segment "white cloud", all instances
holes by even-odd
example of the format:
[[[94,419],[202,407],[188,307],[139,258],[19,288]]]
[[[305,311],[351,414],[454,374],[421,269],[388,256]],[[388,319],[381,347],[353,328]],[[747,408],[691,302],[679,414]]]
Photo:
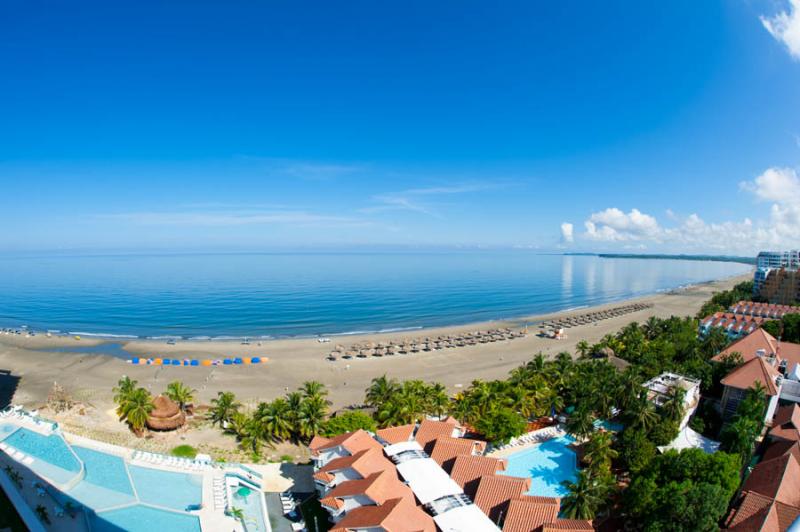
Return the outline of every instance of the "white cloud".
[[[565,222],[561,224],[561,240],[563,244],[569,244],[574,242],[574,227],[572,223]]]
[[[433,217],[442,218],[441,214],[437,211],[436,206],[431,204],[431,197],[464,194],[496,188],[499,184],[487,183],[467,183],[445,186],[434,186],[422,188],[417,188],[391,193],[375,195],[371,199],[377,204],[359,209],[363,213],[375,213],[399,210],[418,212]]]
[[[634,208],[627,214],[617,208],[609,208],[603,211],[592,214],[585,224],[587,238],[600,241],[617,241],[650,240],[658,239],[661,229],[658,223],[654,217],[643,213]]]
[[[776,39],[785,45],[791,55],[795,59],[800,60],[800,0],[789,0],[789,7],[788,11],[782,11],[771,17],[760,17],[762,23],[769,33]]]
[[[584,222],[585,230],[581,235],[574,235],[576,240],[599,242],[625,247],[651,245],[664,249],[684,251],[704,251],[726,253],[750,253],[763,248],[792,248],[800,246],[800,177],[794,169],[774,167],[768,169],[751,181],[741,183],[739,188],[751,194],[757,203],[770,203],[769,208],[759,210],[765,214],[757,222],[748,217],[739,221],[707,222],[695,213],[683,219],[668,209],[667,218],[673,223],[668,226],[661,225],[654,217],[634,208],[628,214],[615,207],[594,213]]]

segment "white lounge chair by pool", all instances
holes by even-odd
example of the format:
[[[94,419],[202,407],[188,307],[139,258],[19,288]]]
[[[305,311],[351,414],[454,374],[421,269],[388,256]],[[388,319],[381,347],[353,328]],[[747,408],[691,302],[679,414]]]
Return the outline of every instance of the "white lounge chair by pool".
[[[35,460],[31,457],[29,456],[21,460],[22,463],[26,465],[31,465],[34,461]]]

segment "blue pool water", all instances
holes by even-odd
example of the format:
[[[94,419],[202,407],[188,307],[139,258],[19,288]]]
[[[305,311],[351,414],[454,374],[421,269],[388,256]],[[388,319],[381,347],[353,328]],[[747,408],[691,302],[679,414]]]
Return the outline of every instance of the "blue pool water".
[[[64,332],[148,336],[275,336],[326,334],[439,326],[524,316],[605,303],[689,284],[747,273],[751,266],[735,263],[646,259],[622,259],[542,254],[524,250],[410,253],[334,253],[55,255],[22,255],[0,254],[0,326],[18,327],[25,324],[37,329],[56,329]]]
[[[259,492],[254,490],[248,494],[238,494],[238,488],[234,488],[232,499],[232,506],[243,510],[245,517],[245,527],[247,532],[266,532],[267,528],[263,518],[262,501],[262,496]]]
[[[512,476],[528,478],[532,479],[529,495],[533,495],[553,497],[564,497],[569,491],[562,485],[563,481],[575,481],[577,474],[577,461],[575,452],[567,447],[575,441],[570,435],[550,440],[513,454],[508,457],[508,467],[504,474]]]
[[[601,427],[607,431],[612,432],[620,432],[624,429],[624,425],[622,423],[605,420],[599,421],[595,421],[595,427]]]
[[[62,437],[56,434],[45,436],[22,427],[4,439],[5,443],[36,459],[31,468],[59,483],[65,483],[72,479],[80,470],[80,463],[70,450],[67,444]]]
[[[184,510],[189,506],[202,503],[202,477],[192,474],[176,473],[130,465],[128,468],[135,485],[140,501],[146,503],[179,510]]]
[[[124,508],[102,512],[92,517],[91,528],[93,532],[119,532],[123,530],[127,532],[201,532],[200,523],[197,517],[185,514],[181,514],[140,505],[136,505]]]
[[[96,510],[100,510],[129,503],[137,502],[128,475],[123,458],[77,446],[72,446],[75,452],[84,463],[85,471],[85,478],[67,494],[82,504]]]
[[[5,424],[0,424],[0,441],[3,441],[9,435],[16,430],[16,426],[7,423]]]

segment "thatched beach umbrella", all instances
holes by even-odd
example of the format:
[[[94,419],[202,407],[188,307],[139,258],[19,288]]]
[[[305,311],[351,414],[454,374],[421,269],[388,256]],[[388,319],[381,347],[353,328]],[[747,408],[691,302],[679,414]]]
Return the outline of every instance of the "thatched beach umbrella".
[[[146,422],[148,428],[152,430],[164,431],[177,429],[185,423],[185,415],[180,409],[178,404],[174,402],[166,396],[160,395],[153,400],[153,409]]]

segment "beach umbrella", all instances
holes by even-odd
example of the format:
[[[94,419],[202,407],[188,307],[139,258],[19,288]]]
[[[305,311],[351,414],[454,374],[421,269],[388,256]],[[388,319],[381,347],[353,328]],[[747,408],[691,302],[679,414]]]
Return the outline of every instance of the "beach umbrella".
[[[162,363],[164,365],[171,365],[171,363],[170,359],[164,359]]]
[[[251,360],[252,364],[257,364],[261,363],[261,359],[258,357],[253,357]]]
[[[244,364],[251,364],[251,358],[249,357],[245,357],[242,359]]]
[[[172,365],[181,365],[181,361],[177,359],[173,359],[172,361]]]
[[[163,360],[159,358],[155,358],[152,363],[155,365],[162,365]]]
[[[234,358],[233,363],[236,364],[242,364],[242,359],[238,357],[236,358]]]
[[[223,360],[223,365],[230,365],[232,364],[232,360],[227,358]]]
[[[198,366],[200,361],[193,359],[190,361],[190,365],[193,366]]]
[[[202,365],[207,367],[212,365],[212,361],[208,359],[206,359],[202,361]]]
[[[131,364],[134,364],[138,365],[139,363],[139,358],[137,357],[135,358],[133,358],[131,362],[133,363]]]

